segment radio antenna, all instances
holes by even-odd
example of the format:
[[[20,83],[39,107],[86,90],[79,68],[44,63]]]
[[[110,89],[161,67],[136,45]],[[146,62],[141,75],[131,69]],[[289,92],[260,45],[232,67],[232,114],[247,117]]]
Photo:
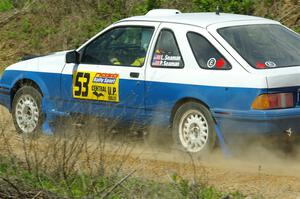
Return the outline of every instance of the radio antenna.
[[[217,5],[216,12],[217,15],[220,15],[220,9],[219,5]]]

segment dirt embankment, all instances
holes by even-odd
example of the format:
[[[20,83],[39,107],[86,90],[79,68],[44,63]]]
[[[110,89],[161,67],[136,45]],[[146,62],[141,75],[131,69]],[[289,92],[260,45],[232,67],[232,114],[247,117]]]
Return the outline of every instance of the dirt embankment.
[[[129,139],[112,138],[106,145],[106,157],[114,156],[124,160],[122,164],[123,169],[132,170],[138,168],[136,175],[160,181],[171,181],[174,174],[193,180],[198,179],[221,190],[228,192],[240,191],[244,194],[255,197],[276,198],[300,198],[300,165],[299,167],[300,156],[294,155],[293,157],[287,156],[278,151],[270,151],[260,145],[254,146],[250,146],[248,151],[236,153],[231,157],[226,157],[218,150],[208,159],[204,161],[192,158],[187,154],[175,151],[171,147],[165,146],[159,146],[154,143],[145,143],[142,139],[131,135]],[[12,150],[21,157],[24,155],[22,138],[16,134],[10,120],[10,116],[6,110],[0,107],[0,123],[1,127],[5,127],[4,137],[1,137],[0,144],[0,151],[5,151],[7,147],[5,143],[9,142]],[[47,142],[51,137],[42,137],[41,146],[52,147]],[[95,140],[89,140],[89,150],[96,146]],[[126,148],[126,154],[123,149],[115,150],[121,147]],[[97,160],[98,156],[88,158]]]
[[[141,6],[145,1],[132,0],[124,1],[111,1],[107,0],[97,1],[98,4],[91,0],[81,1],[61,0],[44,1],[40,0],[35,0],[23,5],[22,1],[13,1],[20,5],[15,9],[5,12],[0,12],[0,71],[9,65],[14,63],[27,54],[43,55],[49,53],[63,50],[74,49],[108,25],[112,23],[117,19],[121,19],[130,16],[139,15],[143,14],[143,6]],[[277,20],[300,33],[300,0],[270,0],[258,1],[253,1],[254,15],[260,16]],[[162,8],[177,8],[185,12],[194,12],[200,10],[194,10],[197,6],[197,1],[191,0],[179,1],[162,1]]]

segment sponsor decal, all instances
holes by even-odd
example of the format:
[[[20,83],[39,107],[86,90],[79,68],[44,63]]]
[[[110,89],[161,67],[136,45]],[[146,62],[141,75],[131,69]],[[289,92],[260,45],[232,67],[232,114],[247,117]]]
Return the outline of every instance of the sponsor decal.
[[[218,69],[222,69],[225,64],[225,60],[222,58],[221,58],[216,62],[216,66]]]
[[[74,74],[73,83],[73,97],[78,99],[93,100],[113,102],[119,102],[119,74],[102,73],[90,72],[78,71]]]
[[[256,62],[256,68],[261,69],[267,68],[266,67],[266,65],[265,64],[260,62]]]
[[[109,74],[101,73],[97,73],[94,78],[93,83],[99,83],[114,84],[116,80],[117,75],[115,74]]]
[[[162,60],[162,55],[158,54],[155,54],[153,58],[155,60]]]
[[[214,68],[216,66],[217,60],[214,58],[210,58],[207,63],[207,67],[210,68]]]
[[[168,67],[179,67],[180,66],[180,62],[173,62],[163,61],[162,65]]]
[[[274,62],[270,61],[266,61],[265,64],[267,67],[273,68],[277,66]]]
[[[153,60],[152,63],[153,66],[161,66],[162,65],[162,61],[160,60]]]
[[[157,54],[154,54],[152,62],[153,67],[154,66],[160,66],[164,67],[162,66],[169,67],[179,67],[181,62],[181,56],[173,56]]]
[[[181,59],[181,57],[179,56],[174,56],[164,55],[162,59],[162,60],[167,61],[180,61]]]

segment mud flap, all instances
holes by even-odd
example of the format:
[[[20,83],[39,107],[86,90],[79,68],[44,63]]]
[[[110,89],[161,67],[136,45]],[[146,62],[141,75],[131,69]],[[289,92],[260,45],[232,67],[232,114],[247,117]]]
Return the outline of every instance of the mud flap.
[[[233,156],[232,155],[232,154],[225,141],[224,137],[218,124],[216,123],[215,127],[215,131],[217,135],[220,145],[223,155],[228,158]]]
[[[42,111],[44,115],[44,121],[42,125],[42,132],[47,135],[54,135],[55,131],[55,127],[54,123],[57,118],[62,117],[66,117],[70,116],[68,113],[62,112],[57,111],[51,103],[48,102],[46,98],[43,98],[42,103]]]
[[[53,135],[54,133],[54,132],[50,125],[48,121],[47,120],[45,121],[44,122],[42,126],[42,130],[43,134],[49,135]]]

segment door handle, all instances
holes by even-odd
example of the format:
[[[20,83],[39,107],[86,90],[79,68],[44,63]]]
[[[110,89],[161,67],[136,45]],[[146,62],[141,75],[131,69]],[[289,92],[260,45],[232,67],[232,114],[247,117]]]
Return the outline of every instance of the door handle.
[[[135,72],[131,72],[130,75],[131,78],[138,78],[139,77],[139,73]]]

